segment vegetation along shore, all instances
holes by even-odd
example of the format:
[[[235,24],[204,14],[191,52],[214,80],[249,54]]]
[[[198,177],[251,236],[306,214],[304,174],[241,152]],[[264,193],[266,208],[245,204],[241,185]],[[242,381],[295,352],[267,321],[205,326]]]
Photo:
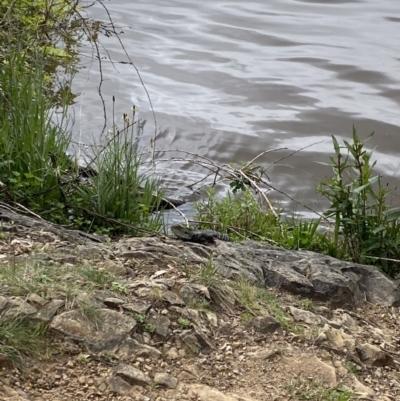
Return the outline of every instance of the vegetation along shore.
[[[95,44],[99,34],[119,35],[114,26],[90,20],[78,1],[8,0],[0,2],[0,400],[46,399],[155,400],[296,400],[347,401],[353,399],[394,401],[400,398],[399,312],[400,294],[395,278],[400,272],[400,209],[391,205],[393,194],[375,168],[373,152],[365,146],[372,133],[363,139],[353,126],[352,139],[341,143],[332,137],[331,175],[318,184],[317,190],[331,205],[313,221],[287,217],[268,195],[270,188],[283,193],[270,183],[267,166],[257,162],[267,150],[246,163],[218,165],[206,156],[187,152],[174,160],[185,160],[206,168],[214,183],[226,182],[231,192],[222,200],[209,185],[206,196],[195,204],[196,219],[175,226],[169,235],[162,210],[176,205],[166,198],[162,183],[152,175],[152,165],[157,162],[156,140],[149,151],[140,147],[143,126],[134,106],[130,115],[123,114],[122,127],[113,122],[101,142],[84,153],[85,166],[71,152],[72,140],[68,109],[76,96],[70,91],[79,58],[78,47],[83,40]]]

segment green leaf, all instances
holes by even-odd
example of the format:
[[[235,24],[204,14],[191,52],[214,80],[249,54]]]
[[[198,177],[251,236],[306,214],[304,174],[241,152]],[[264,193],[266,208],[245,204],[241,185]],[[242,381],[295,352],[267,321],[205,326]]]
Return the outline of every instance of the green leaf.
[[[390,210],[387,214],[386,217],[387,222],[391,222],[396,220],[400,218],[400,208]]]

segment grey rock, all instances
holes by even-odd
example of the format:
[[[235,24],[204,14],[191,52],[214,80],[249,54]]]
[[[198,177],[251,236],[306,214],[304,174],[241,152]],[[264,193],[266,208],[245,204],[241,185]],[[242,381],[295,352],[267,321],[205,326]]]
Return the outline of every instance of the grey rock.
[[[193,304],[193,303],[201,301],[205,299],[210,301],[210,295],[207,287],[199,284],[189,283],[185,283],[178,288],[173,287],[173,290],[178,292],[179,295],[187,305]]]
[[[163,301],[164,301],[171,305],[180,306],[184,306],[185,304],[185,303],[180,296],[171,291],[164,291],[162,295],[162,297]]]
[[[34,293],[30,293],[32,294],[29,294],[28,299],[27,299],[30,304],[35,307],[39,309],[43,307],[48,303],[48,300],[45,299],[38,295]]]
[[[260,316],[255,318],[249,323],[249,327],[253,327],[255,331],[265,334],[268,333],[273,333],[278,330],[282,328],[280,324],[274,317],[267,315],[265,316]]]
[[[323,301],[328,301],[335,307],[344,307],[350,309],[360,306],[366,301],[385,306],[400,306],[400,289],[396,287],[392,280],[382,273],[374,266],[361,265],[351,262],[341,261],[331,257],[308,251],[293,251],[271,246],[265,243],[252,241],[246,241],[239,243],[219,242],[214,250],[214,261],[220,273],[227,278],[240,277],[251,282],[272,287],[281,287],[291,292]]]
[[[149,323],[154,325],[156,334],[157,334],[165,338],[169,337],[171,321],[166,317],[165,316],[154,313],[153,313],[149,316],[148,321]]]
[[[47,304],[40,310],[39,310],[35,316],[35,319],[45,323],[50,322],[50,321],[59,310],[60,309],[65,305],[65,301],[60,299],[56,299],[51,301]]]
[[[315,306],[313,310],[314,313],[322,316],[328,319],[331,319],[333,315],[332,311],[328,307],[320,305],[316,306]]]
[[[181,335],[181,339],[189,349],[189,350],[195,354],[201,353],[208,354],[212,352],[216,348],[212,341],[208,338],[206,334],[202,332],[200,328],[193,324],[193,330],[186,332]]]
[[[359,356],[361,361],[366,364],[376,367],[390,366],[394,367],[395,363],[391,355],[385,352],[380,348],[371,344],[365,343],[357,346],[357,352]]]
[[[103,300],[104,305],[105,305],[110,308],[114,308],[115,309],[123,305],[126,301],[119,298],[112,297],[108,297]]]
[[[150,358],[155,360],[160,358],[162,354],[160,351],[153,347],[148,345],[142,344],[135,340],[131,338],[126,338],[120,346],[117,352],[117,356],[124,358],[130,357],[132,354],[139,357]]]
[[[178,381],[176,378],[168,374],[164,373],[156,373],[154,377],[154,383],[161,386],[167,387],[171,389],[175,389],[177,387]]]
[[[141,302],[138,302],[134,303],[124,303],[122,306],[123,309],[127,311],[142,315],[146,315],[151,306],[151,304]]]
[[[131,332],[137,323],[134,319],[128,316],[109,309],[98,309],[90,319],[83,314],[81,310],[74,310],[63,313],[54,317],[49,327],[52,331],[62,335],[82,342],[91,352],[108,351],[114,351]]]
[[[288,307],[288,308],[295,321],[302,322],[303,322],[310,325],[324,326],[328,321],[326,318],[315,314],[309,311],[304,310],[291,306]]]
[[[132,386],[136,385],[143,386],[150,384],[152,379],[148,376],[138,369],[129,365],[121,363],[113,369],[113,375],[120,378]]]
[[[31,305],[23,299],[19,297],[11,297],[7,298],[7,297],[0,296],[0,316],[4,319],[10,319],[18,317],[33,317],[37,313],[37,309]]]

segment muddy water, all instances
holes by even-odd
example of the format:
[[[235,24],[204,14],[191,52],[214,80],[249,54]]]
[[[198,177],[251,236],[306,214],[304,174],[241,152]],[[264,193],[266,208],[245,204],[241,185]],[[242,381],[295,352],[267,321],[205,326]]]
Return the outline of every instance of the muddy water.
[[[262,164],[267,165],[308,145],[313,145],[286,159],[268,171],[272,184],[308,206],[320,211],[325,203],[316,196],[315,184],[329,172],[316,161],[326,161],[332,151],[331,134],[341,139],[350,137],[353,123],[362,137],[375,130],[375,135],[369,146],[378,146],[375,156],[379,170],[391,184],[397,185],[399,181],[400,141],[400,0],[256,0],[252,1],[194,0],[115,0],[105,3],[114,22],[125,33],[120,37],[126,50],[140,72],[153,103],[158,129],[157,150],[182,149],[205,155],[218,163],[249,160],[265,149],[287,148],[267,155],[261,159]],[[135,103],[139,107],[140,117],[147,120],[141,146],[147,147],[154,130],[154,124],[147,96],[132,66],[119,63],[128,61],[116,37],[103,38],[102,91],[109,113],[112,107],[111,97],[115,95],[118,117]],[[82,49],[83,68],[76,79],[76,90],[83,93],[75,107],[75,139],[88,143],[99,136],[103,122],[101,104],[97,92],[100,75],[89,46]],[[186,185],[201,178],[204,172],[188,163],[161,163],[156,170],[178,196],[190,193]],[[89,10],[92,17],[106,21],[106,15],[100,6]],[[288,207],[303,213],[304,207],[289,202]],[[157,155],[165,160],[169,153]]]

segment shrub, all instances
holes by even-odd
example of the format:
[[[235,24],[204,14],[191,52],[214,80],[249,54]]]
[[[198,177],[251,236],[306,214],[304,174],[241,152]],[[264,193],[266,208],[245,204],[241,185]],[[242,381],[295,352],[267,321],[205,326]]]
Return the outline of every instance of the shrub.
[[[389,275],[394,276],[400,269],[398,262],[389,259],[400,259],[400,226],[399,222],[400,208],[393,208],[387,204],[387,200],[392,191],[382,184],[382,176],[374,173],[373,169],[376,163],[371,161],[373,150],[369,151],[365,150],[365,143],[372,137],[373,133],[368,136],[365,141],[360,140],[354,127],[352,144],[344,140],[344,146],[339,146],[338,141],[332,136],[335,153],[330,159],[334,175],[318,185],[318,191],[330,201],[330,206],[325,215],[334,219],[335,226],[333,238],[334,247],[347,255],[353,261],[357,263],[374,263]]]

